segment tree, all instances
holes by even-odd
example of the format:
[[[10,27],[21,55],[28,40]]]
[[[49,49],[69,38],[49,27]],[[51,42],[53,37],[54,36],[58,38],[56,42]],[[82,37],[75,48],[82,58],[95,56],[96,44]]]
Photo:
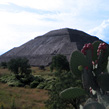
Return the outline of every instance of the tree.
[[[16,75],[20,75],[18,74],[22,75],[26,75],[30,74],[31,70],[30,71],[30,66],[28,62],[28,59],[26,58],[14,58],[16,59],[11,59],[8,63],[8,69],[14,73]]]
[[[59,54],[55,56],[52,58],[52,63],[50,67],[51,71],[56,70],[56,71],[60,71],[64,70],[69,71],[69,64],[67,60],[66,56]]]
[[[7,69],[7,62],[1,62],[0,66],[5,69],[6,67]]]

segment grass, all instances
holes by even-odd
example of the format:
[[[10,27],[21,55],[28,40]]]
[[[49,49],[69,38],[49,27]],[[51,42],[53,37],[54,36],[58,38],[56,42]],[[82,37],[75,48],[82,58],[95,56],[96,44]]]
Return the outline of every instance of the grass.
[[[45,109],[45,107],[44,103],[48,98],[47,90],[39,89],[32,89],[28,87],[27,88],[19,87],[11,87],[6,84],[0,83],[0,106],[3,105],[4,107],[4,108],[8,109],[12,109],[10,108],[12,105],[13,102],[14,104],[17,108],[18,109]],[[32,71],[34,72],[31,72],[35,75],[40,75],[45,76],[50,75],[48,76],[52,75],[50,73],[49,67],[48,69],[47,67],[45,71],[43,71],[36,67],[32,67]],[[8,74],[11,74],[9,73],[11,72],[6,69],[0,69],[0,76]]]
[[[32,69],[32,74],[34,75],[38,74],[36,75],[47,76],[52,76],[52,72],[51,74],[50,69],[51,68],[47,67],[46,66],[45,70],[42,70],[38,67],[34,67],[30,68]]]

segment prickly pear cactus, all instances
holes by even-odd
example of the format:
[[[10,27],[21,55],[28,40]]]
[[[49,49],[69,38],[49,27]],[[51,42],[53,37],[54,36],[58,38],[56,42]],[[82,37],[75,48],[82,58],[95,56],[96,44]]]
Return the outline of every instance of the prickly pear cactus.
[[[78,66],[82,65],[80,66],[84,67],[87,66],[88,63],[86,57],[79,51],[74,51],[71,56],[70,63],[70,68],[73,73],[77,76],[81,76],[81,72],[82,71],[78,70]]]
[[[98,83],[98,84],[101,88],[102,89],[105,91],[109,91],[109,74],[107,73],[103,73],[105,74],[100,74],[97,79]]]
[[[92,61],[95,62],[98,58],[97,51],[98,47],[101,42],[100,41],[96,41],[92,43],[93,47],[93,54]]]
[[[97,95],[98,102],[92,102],[84,106],[84,109],[106,109],[104,108],[109,107],[109,102],[106,101],[109,101],[109,49],[107,45],[106,44],[99,41],[97,41],[92,44],[90,43],[84,45],[81,51],[74,51],[71,56],[70,63],[70,68],[73,74],[78,77],[78,76],[80,77],[81,75],[82,79],[83,87],[91,92],[90,89],[94,89]],[[69,88],[69,89],[64,90],[60,95],[64,98],[70,99],[73,98],[81,96],[82,93],[83,95],[83,91],[81,94],[80,89]]]
[[[95,101],[94,101],[87,103],[84,107],[83,109],[105,109],[105,107],[101,104]]]
[[[108,106],[109,108],[109,95],[105,94],[101,94],[97,92],[97,96],[98,102],[103,104],[106,109],[109,109]]]
[[[91,70],[87,69],[84,69],[83,73],[82,74],[82,82],[84,89],[89,90],[90,87],[94,89],[95,90],[96,90],[98,86],[97,85],[96,79],[94,78],[92,73]]]
[[[85,90],[81,88],[73,87],[66,89],[60,93],[61,98],[66,99],[74,99],[79,97],[85,95]]]

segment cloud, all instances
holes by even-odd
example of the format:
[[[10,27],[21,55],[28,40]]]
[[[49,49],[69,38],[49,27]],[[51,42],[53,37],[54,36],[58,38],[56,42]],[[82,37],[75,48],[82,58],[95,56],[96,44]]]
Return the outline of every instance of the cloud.
[[[101,38],[106,40],[106,37],[103,35],[106,35],[106,28],[108,31],[108,22],[104,21],[104,23],[100,24],[102,20],[109,18],[107,11],[109,10],[108,5],[109,2],[105,3],[104,0],[55,0],[3,0],[1,1],[0,2],[0,54],[12,48],[20,45],[32,39],[37,36],[42,35],[51,30],[56,29],[68,27],[70,28],[79,29],[88,32],[90,29],[90,33],[93,33],[93,35],[97,35]],[[106,26],[103,28],[104,24]],[[101,36],[99,35],[102,34]]]
[[[20,1],[16,0],[5,0],[4,4],[7,4],[11,3],[15,4],[19,6],[26,7],[30,7],[35,9],[48,10],[52,10],[50,9],[54,10],[59,9],[59,8],[61,5],[63,0],[45,0],[47,1],[43,0],[31,0],[33,1],[29,0],[18,0]]]
[[[94,28],[89,31],[90,34],[98,36],[99,38],[107,42],[109,42],[109,18],[108,20],[104,20],[100,25]]]

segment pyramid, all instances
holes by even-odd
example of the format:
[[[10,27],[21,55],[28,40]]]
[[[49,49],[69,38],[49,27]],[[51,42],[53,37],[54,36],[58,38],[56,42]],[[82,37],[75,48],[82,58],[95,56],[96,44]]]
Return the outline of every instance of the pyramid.
[[[63,29],[54,30],[47,33],[41,36],[39,36],[18,47],[16,47],[12,49],[0,56],[0,62],[8,61],[13,58],[20,57],[27,57],[31,66],[47,66],[51,63],[52,57],[58,54],[62,54],[68,57],[67,58],[69,61],[71,53],[76,50],[81,50],[82,46],[86,43],[91,43],[100,39],[96,38],[98,37],[92,36],[90,35],[82,31],[81,31],[74,29],[67,28],[63,28]]]

